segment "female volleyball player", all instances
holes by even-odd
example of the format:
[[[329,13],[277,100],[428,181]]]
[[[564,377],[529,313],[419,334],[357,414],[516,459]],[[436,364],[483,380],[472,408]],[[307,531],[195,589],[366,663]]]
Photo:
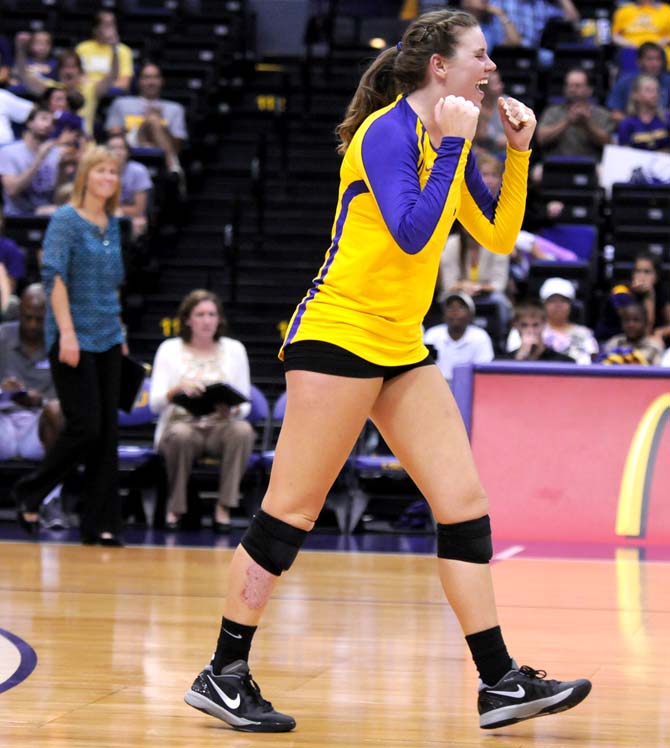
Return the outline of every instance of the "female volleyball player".
[[[508,146],[503,184],[497,201],[488,193],[470,153],[484,87],[495,66],[487,54],[484,37],[473,16],[461,12],[437,11],[420,16],[405,32],[402,43],[380,55],[363,77],[338,132],[343,159],[339,195],[330,248],[313,285],[294,312],[280,355],[286,368],[288,401],[269,485],[261,507],[233,556],[222,624],[216,652],[185,696],[187,703],[241,730],[265,732],[291,730],[295,719],[274,710],[251,678],[247,663],[252,637],[280,573],[289,569],[367,418],[371,417],[391,449],[429,502],[437,524],[439,573],[444,592],[459,621],[481,678],[478,703],[481,727],[492,728],[575,706],[589,693],[589,681],[561,682],[546,680],[542,671],[517,666],[507,653],[497,618],[489,564],[492,548],[487,499],[476,472],[464,427],[450,390],[422,343],[421,323],[431,303],[441,252],[450,229],[457,217],[479,243],[497,252],[511,252],[524,212],[530,140],[536,124],[533,112],[518,102],[498,102]]]

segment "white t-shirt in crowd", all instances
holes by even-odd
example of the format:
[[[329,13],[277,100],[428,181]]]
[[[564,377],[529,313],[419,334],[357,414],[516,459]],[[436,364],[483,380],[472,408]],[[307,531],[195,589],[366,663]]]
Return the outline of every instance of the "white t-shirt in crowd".
[[[23,123],[26,119],[34,106],[34,102],[21,98],[3,89],[0,89],[0,146],[14,142],[16,139],[10,122]]]
[[[424,342],[435,349],[437,357],[437,365],[447,381],[451,381],[454,367],[460,365],[471,363],[485,363],[493,360],[494,354],[491,339],[486,331],[472,324],[467,327],[462,337],[458,340],[451,339],[446,323],[429,328],[425,333]]]

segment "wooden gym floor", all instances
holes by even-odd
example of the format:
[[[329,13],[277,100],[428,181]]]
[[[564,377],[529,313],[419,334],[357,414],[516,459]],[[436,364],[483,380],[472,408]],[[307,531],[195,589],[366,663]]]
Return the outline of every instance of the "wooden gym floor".
[[[266,697],[298,720],[295,732],[281,735],[254,735],[236,732],[183,704],[182,695],[210,655],[216,640],[230,549],[134,547],[107,549],[64,544],[0,542],[0,745],[4,748],[276,747],[449,747],[653,748],[670,745],[670,714],[665,683],[670,652],[670,562],[641,560],[633,547],[617,551],[608,559],[538,558],[500,554],[494,572],[501,621],[511,653],[522,663],[547,670],[552,678],[590,677],[595,684],[591,696],[573,711],[489,732],[479,730],[476,711],[476,675],[454,617],[441,595],[432,556],[304,551],[279,587],[256,637],[250,666]],[[32,650],[38,660],[30,673]]]

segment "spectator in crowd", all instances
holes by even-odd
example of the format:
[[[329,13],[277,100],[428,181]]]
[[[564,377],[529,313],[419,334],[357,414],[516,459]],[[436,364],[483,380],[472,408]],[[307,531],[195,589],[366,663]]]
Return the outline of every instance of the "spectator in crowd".
[[[63,49],[58,58],[58,81],[53,81],[32,75],[26,66],[25,47],[27,37],[22,44],[17,44],[16,71],[23,84],[34,96],[42,96],[48,88],[55,86],[64,88],[74,110],[80,111],[84,120],[86,133],[92,135],[98,100],[109,92],[117,76],[119,59],[116,46],[112,46],[112,63],[108,74],[98,79],[85,75],[80,56],[72,49]]]
[[[129,217],[132,222],[134,239],[146,232],[148,224],[148,215],[149,199],[153,184],[148,170],[143,164],[129,159],[130,149],[123,135],[111,135],[107,141],[107,147],[119,161],[121,177],[121,194],[119,210],[119,215]]]
[[[22,139],[0,149],[0,172],[4,194],[4,212],[6,216],[33,215],[38,207],[52,204],[57,179],[59,158],[59,141],[50,138],[53,121],[53,116],[49,110],[42,106],[36,106],[28,116]]]
[[[18,321],[5,322],[0,327],[0,390],[11,395],[9,402],[5,401],[0,412],[0,461],[15,458],[41,460],[46,449],[54,443],[62,425],[62,421],[44,339],[44,321],[46,309],[46,299],[42,285],[34,284],[25,289],[21,296]]]
[[[18,312],[18,298],[16,297],[17,285],[26,275],[26,261],[24,251],[11,239],[3,234],[4,222],[0,212],[0,267],[2,271],[4,281],[2,291],[0,291],[0,320],[14,319]]]
[[[554,2],[550,0],[496,0],[496,4],[502,9],[507,17],[514,19],[515,24],[520,33],[523,45],[529,47],[539,47],[542,40],[542,36],[549,21],[556,18],[575,23],[580,20],[580,15],[575,4],[570,0],[558,0]]]
[[[488,84],[483,88],[484,97],[480,105],[480,111],[474,143],[478,151],[485,151],[503,159],[505,155],[506,140],[498,109],[498,98],[504,94],[504,87],[502,79],[498,71],[494,70],[488,73]]]
[[[668,348],[663,355],[662,360],[661,358],[660,366],[666,367],[670,367],[670,348]]]
[[[668,109],[670,89],[670,75],[667,70],[667,59],[663,48],[654,42],[645,42],[637,49],[637,61],[638,73],[625,73],[618,78],[611,90],[607,99],[607,106],[614,121],[618,122],[626,116],[631,89],[639,73],[656,78],[659,85],[659,105],[664,109]]]
[[[0,148],[8,144],[13,143],[16,139],[11,123],[24,123],[32,110],[34,105],[32,102],[20,97],[15,94],[0,88]]]
[[[486,331],[472,324],[475,312],[474,300],[466,293],[461,291],[448,294],[443,305],[444,323],[429,328],[424,334],[424,342],[434,353],[437,365],[447,381],[451,384],[454,366],[471,363],[485,363],[494,359],[492,341]]]
[[[0,324],[0,388],[6,397],[0,404],[0,460],[12,459],[41,460],[46,452],[53,444],[62,426],[62,416],[56,396],[44,339],[44,323],[46,300],[41,284],[33,284],[25,289],[21,297],[19,321]],[[66,528],[68,524],[61,501],[59,484],[45,499],[39,522],[46,529]]]
[[[163,82],[160,69],[155,63],[147,62],[140,69],[137,80],[139,96],[122,96],[115,99],[108,111],[105,128],[109,134],[126,133],[130,147],[147,147],[161,149],[164,153],[168,170],[181,174],[181,168],[178,156],[182,146],[187,137],[184,108],[181,104],[160,98]]]
[[[495,358],[522,361],[532,361],[555,362],[575,363],[574,359],[553,349],[545,344],[542,333],[546,323],[546,313],[544,308],[536,302],[523,302],[515,308],[513,324],[519,335],[519,346],[513,350],[499,355]]]
[[[553,56],[549,50],[542,48],[543,36],[548,23],[553,19],[563,20],[576,24],[580,19],[580,15],[575,4],[570,0],[507,0],[496,0],[496,4],[501,8],[507,18],[513,19],[515,25],[521,38],[522,46],[538,49],[540,62],[545,66],[551,63]]]
[[[643,74],[636,77],[631,89],[628,111],[628,115],[618,123],[618,144],[645,150],[660,151],[670,151],[670,114],[660,106],[659,87],[658,79]]]
[[[84,120],[76,112],[84,106],[83,96],[77,92],[68,94],[65,90],[59,87],[52,86],[46,89],[40,98],[40,103],[52,112],[53,118],[52,138],[58,138],[65,129],[79,133],[83,133],[85,129]]]
[[[551,349],[568,356],[579,364],[586,365],[591,364],[599,351],[599,346],[591,330],[583,325],[572,323],[569,318],[575,298],[575,289],[572,283],[565,278],[556,277],[547,279],[542,285],[539,292],[546,316],[546,322],[542,332],[543,343]],[[510,332],[507,344],[508,349],[517,349],[521,343],[518,328]]]
[[[32,32],[20,32],[15,36],[16,58],[23,56],[23,64],[32,76],[50,81],[56,80],[58,75],[58,62],[53,53],[51,33],[43,30]],[[27,93],[27,89],[23,85],[17,71],[14,71],[12,83],[20,89],[16,93]]]
[[[612,40],[617,46],[637,48],[645,42],[652,42],[666,48],[670,42],[670,4],[663,2],[650,2],[646,0],[635,0],[635,2],[625,3],[615,10],[612,20]]]
[[[505,294],[509,273],[509,255],[492,252],[477,243],[475,239],[463,229],[459,229],[448,237],[440,261],[440,283],[442,293],[463,291],[477,301],[495,304],[498,311],[498,320],[500,328],[506,332],[510,317],[511,305]],[[482,154],[476,161],[483,180],[492,195],[497,197],[502,183],[503,163],[497,158],[488,154]]]
[[[538,124],[537,139],[542,148],[543,157],[558,156],[588,157],[595,159],[600,159],[603,146],[609,142],[613,127],[613,123],[607,109],[590,102],[593,92],[587,72],[579,68],[574,68],[566,73],[564,81],[564,90],[565,102],[548,106],[544,111]]]
[[[106,148],[98,146],[90,148],[80,163],[70,204],[60,207],[52,217],[45,236],[42,272],[48,303],[46,319],[46,342],[52,374],[65,419],[64,427],[36,470],[16,483],[14,489],[20,524],[31,533],[37,527],[37,511],[44,498],[81,461],[85,466],[84,508],[80,523],[81,539],[86,544],[119,545],[122,522],[121,503],[118,490],[118,414],[123,336],[118,291],[123,275],[118,218],[114,217],[120,191],[118,162]]]
[[[63,130],[58,138],[60,155],[52,204],[41,206],[36,209],[36,215],[51,215],[57,207],[64,204],[70,200],[79,163],[87,144],[86,139],[79,132],[72,130]]]
[[[665,335],[663,329],[670,325],[670,295],[665,284],[661,282],[656,258],[649,253],[641,252],[635,258],[630,282],[616,285],[605,302],[596,327],[596,337],[600,340],[605,340],[622,332],[621,314],[623,309],[631,303],[637,302],[642,303],[646,310],[647,334]]]
[[[168,529],[177,529],[180,519],[187,509],[187,484],[194,460],[205,455],[221,459],[219,490],[213,525],[216,532],[227,532],[230,528],[230,510],[238,505],[241,480],[255,440],[254,430],[244,418],[251,408],[247,403],[232,408],[221,404],[212,414],[197,417],[172,402],[176,395],[182,393],[188,396],[201,395],[206,385],[221,382],[229,384],[245,396],[250,397],[250,379],[247,353],[242,343],[225,335],[226,321],[219,296],[204,290],[194,290],[184,298],[179,308],[180,336],[166,340],[159,347],[153,364],[149,406],[160,415],[155,434],[156,448],[165,459],[168,482],[168,501],[166,521]]]
[[[473,15],[477,20],[486,40],[489,53],[496,46],[502,45],[511,46],[519,46],[523,42],[512,18],[505,14],[502,8],[488,0],[459,0],[461,9]]]
[[[648,324],[647,311],[643,303],[633,302],[622,309],[621,314],[623,333],[612,337],[603,345],[603,363],[635,363],[653,365],[659,365],[662,360],[665,348],[647,333]]]
[[[114,13],[103,9],[95,14],[92,30],[93,38],[78,44],[75,50],[81,59],[84,71],[87,77],[97,84],[111,75],[115,67],[114,58],[118,55],[118,70],[112,79],[111,84],[114,89],[118,89],[117,93],[125,92],[129,89],[133,74],[133,60],[132,51],[127,45],[120,43],[116,20]]]
[[[583,325],[577,324],[570,321],[570,316],[575,297],[575,288],[568,280],[558,277],[546,279],[539,291],[540,298],[544,305],[547,319],[542,335],[543,341],[551,348],[572,358],[579,364],[586,365],[590,364],[598,353],[599,347],[591,329]]]

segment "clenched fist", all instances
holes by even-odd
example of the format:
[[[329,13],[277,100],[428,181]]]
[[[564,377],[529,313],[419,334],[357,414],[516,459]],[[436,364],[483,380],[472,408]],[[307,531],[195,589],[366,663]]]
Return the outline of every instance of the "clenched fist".
[[[474,137],[480,111],[476,105],[462,97],[450,95],[438,100],[434,110],[435,120],[441,132],[443,137],[461,137],[472,142]]]
[[[520,151],[527,150],[536,127],[536,118],[533,110],[517,100],[510,97],[505,98],[500,97],[498,101],[498,107],[504,132],[510,147]]]

